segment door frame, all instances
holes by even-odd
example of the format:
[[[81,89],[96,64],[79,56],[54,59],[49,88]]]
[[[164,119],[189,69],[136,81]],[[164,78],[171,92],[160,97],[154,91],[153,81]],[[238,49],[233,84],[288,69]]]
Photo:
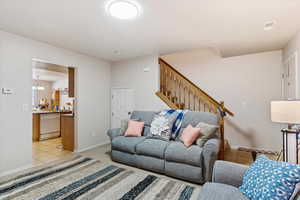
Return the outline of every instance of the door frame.
[[[285,72],[285,67],[291,59],[295,58],[295,66],[296,64],[295,71],[295,83],[296,81],[295,88],[296,92],[295,90],[296,99],[299,99],[299,88],[298,84],[299,80],[298,74],[299,76],[298,55],[298,50],[296,50],[288,56],[288,58],[283,61],[283,63],[282,70],[283,68],[282,75],[282,93],[282,98],[286,98],[285,95],[285,76],[284,78]]]
[[[113,90],[120,89],[125,89],[132,90],[134,92],[136,91],[132,88],[126,87],[111,87],[110,94],[110,126],[112,129],[113,122],[112,124],[113,120],[112,112],[113,108],[112,110],[113,105],[112,102],[113,94]]]
[[[31,61],[36,61],[41,62],[58,65],[63,66],[69,68],[73,68],[74,70],[74,97],[73,104],[74,122],[74,148],[73,153],[78,152],[78,111],[77,107],[78,91],[78,67],[74,66],[71,63],[70,65],[63,63],[65,64],[58,63],[54,61],[47,60],[38,58],[37,57],[33,57],[32,56]],[[32,71],[33,67],[31,65],[31,77],[32,75]],[[33,145],[33,141],[31,139],[32,144],[30,145]],[[32,77],[31,78],[32,80]],[[32,130],[31,131],[32,133]]]

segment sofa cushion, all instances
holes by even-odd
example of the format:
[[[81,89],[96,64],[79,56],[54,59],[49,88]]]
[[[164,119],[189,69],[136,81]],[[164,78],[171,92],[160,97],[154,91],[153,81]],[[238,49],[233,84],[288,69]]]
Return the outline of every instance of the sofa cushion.
[[[250,200],[242,194],[239,190],[238,188],[232,186],[219,183],[206,183],[203,187],[199,197],[199,200]]]
[[[212,113],[204,112],[192,111],[188,111],[185,115],[183,120],[182,123],[180,132],[176,139],[179,140],[180,136],[182,135],[183,129],[187,127],[189,124],[195,127],[197,126],[199,122],[203,122],[209,124],[218,126],[219,124],[219,119],[218,115]],[[216,138],[219,134],[219,131],[216,132]]]
[[[200,122],[202,122],[213,125],[218,125],[219,121],[218,116],[215,114],[207,112],[189,111],[185,114],[182,124],[183,129],[184,128],[188,126],[190,123],[194,128]]]
[[[148,136],[152,134],[150,132],[151,122],[152,122],[155,115],[156,114],[160,112],[148,111],[133,111],[132,115],[131,115],[130,119],[139,119],[139,121],[141,121],[145,123],[144,130],[142,135],[144,136]]]
[[[171,142],[168,146],[165,152],[165,157],[166,161],[169,161],[183,163],[200,167],[202,167],[202,148],[197,145],[193,145],[189,147],[187,147],[181,142],[174,141],[176,142]]]
[[[159,158],[164,159],[164,156],[165,150],[169,144],[169,142],[164,140],[156,139],[148,139],[147,137],[147,139],[140,143],[136,146],[136,153],[139,155],[143,155],[155,157]]]
[[[130,153],[135,154],[136,152],[136,145],[140,143],[145,140],[145,137],[132,137],[118,136],[112,140],[112,150],[116,150]]]

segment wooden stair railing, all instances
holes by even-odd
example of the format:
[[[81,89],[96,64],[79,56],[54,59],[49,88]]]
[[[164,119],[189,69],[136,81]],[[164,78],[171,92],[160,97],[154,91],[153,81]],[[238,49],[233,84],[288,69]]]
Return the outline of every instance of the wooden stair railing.
[[[231,116],[235,116],[232,112],[224,106],[224,102],[219,102],[213,98],[201,89],[161,58],[159,58],[160,70],[160,91],[155,94],[162,99],[170,108],[175,109],[186,109],[196,111],[209,112],[217,114],[220,114],[220,122],[219,120],[220,128],[220,137],[221,141],[220,148],[219,159],[224,159],[225,146],[224,135],[224,117],[228,114]]]

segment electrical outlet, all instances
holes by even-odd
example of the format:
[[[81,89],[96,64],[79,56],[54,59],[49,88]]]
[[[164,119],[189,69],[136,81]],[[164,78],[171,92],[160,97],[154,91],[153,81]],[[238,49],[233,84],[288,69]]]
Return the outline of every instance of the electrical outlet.
[[[95,137],[96,136],[96,132],[94,131],[91,133],[92,137]]]

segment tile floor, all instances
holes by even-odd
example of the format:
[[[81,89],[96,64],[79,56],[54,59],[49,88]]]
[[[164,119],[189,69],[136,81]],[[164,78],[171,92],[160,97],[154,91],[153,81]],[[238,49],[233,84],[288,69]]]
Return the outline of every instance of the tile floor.
[[[33,164],[34,166],[42,164],[56,160],[72,155],[72,152],[64,150],[63,150],[62,146],[62,142],[61,138],[55,138],[57,139],[53,139],[37,142],[33,142],[32,146],[32,150]]]

